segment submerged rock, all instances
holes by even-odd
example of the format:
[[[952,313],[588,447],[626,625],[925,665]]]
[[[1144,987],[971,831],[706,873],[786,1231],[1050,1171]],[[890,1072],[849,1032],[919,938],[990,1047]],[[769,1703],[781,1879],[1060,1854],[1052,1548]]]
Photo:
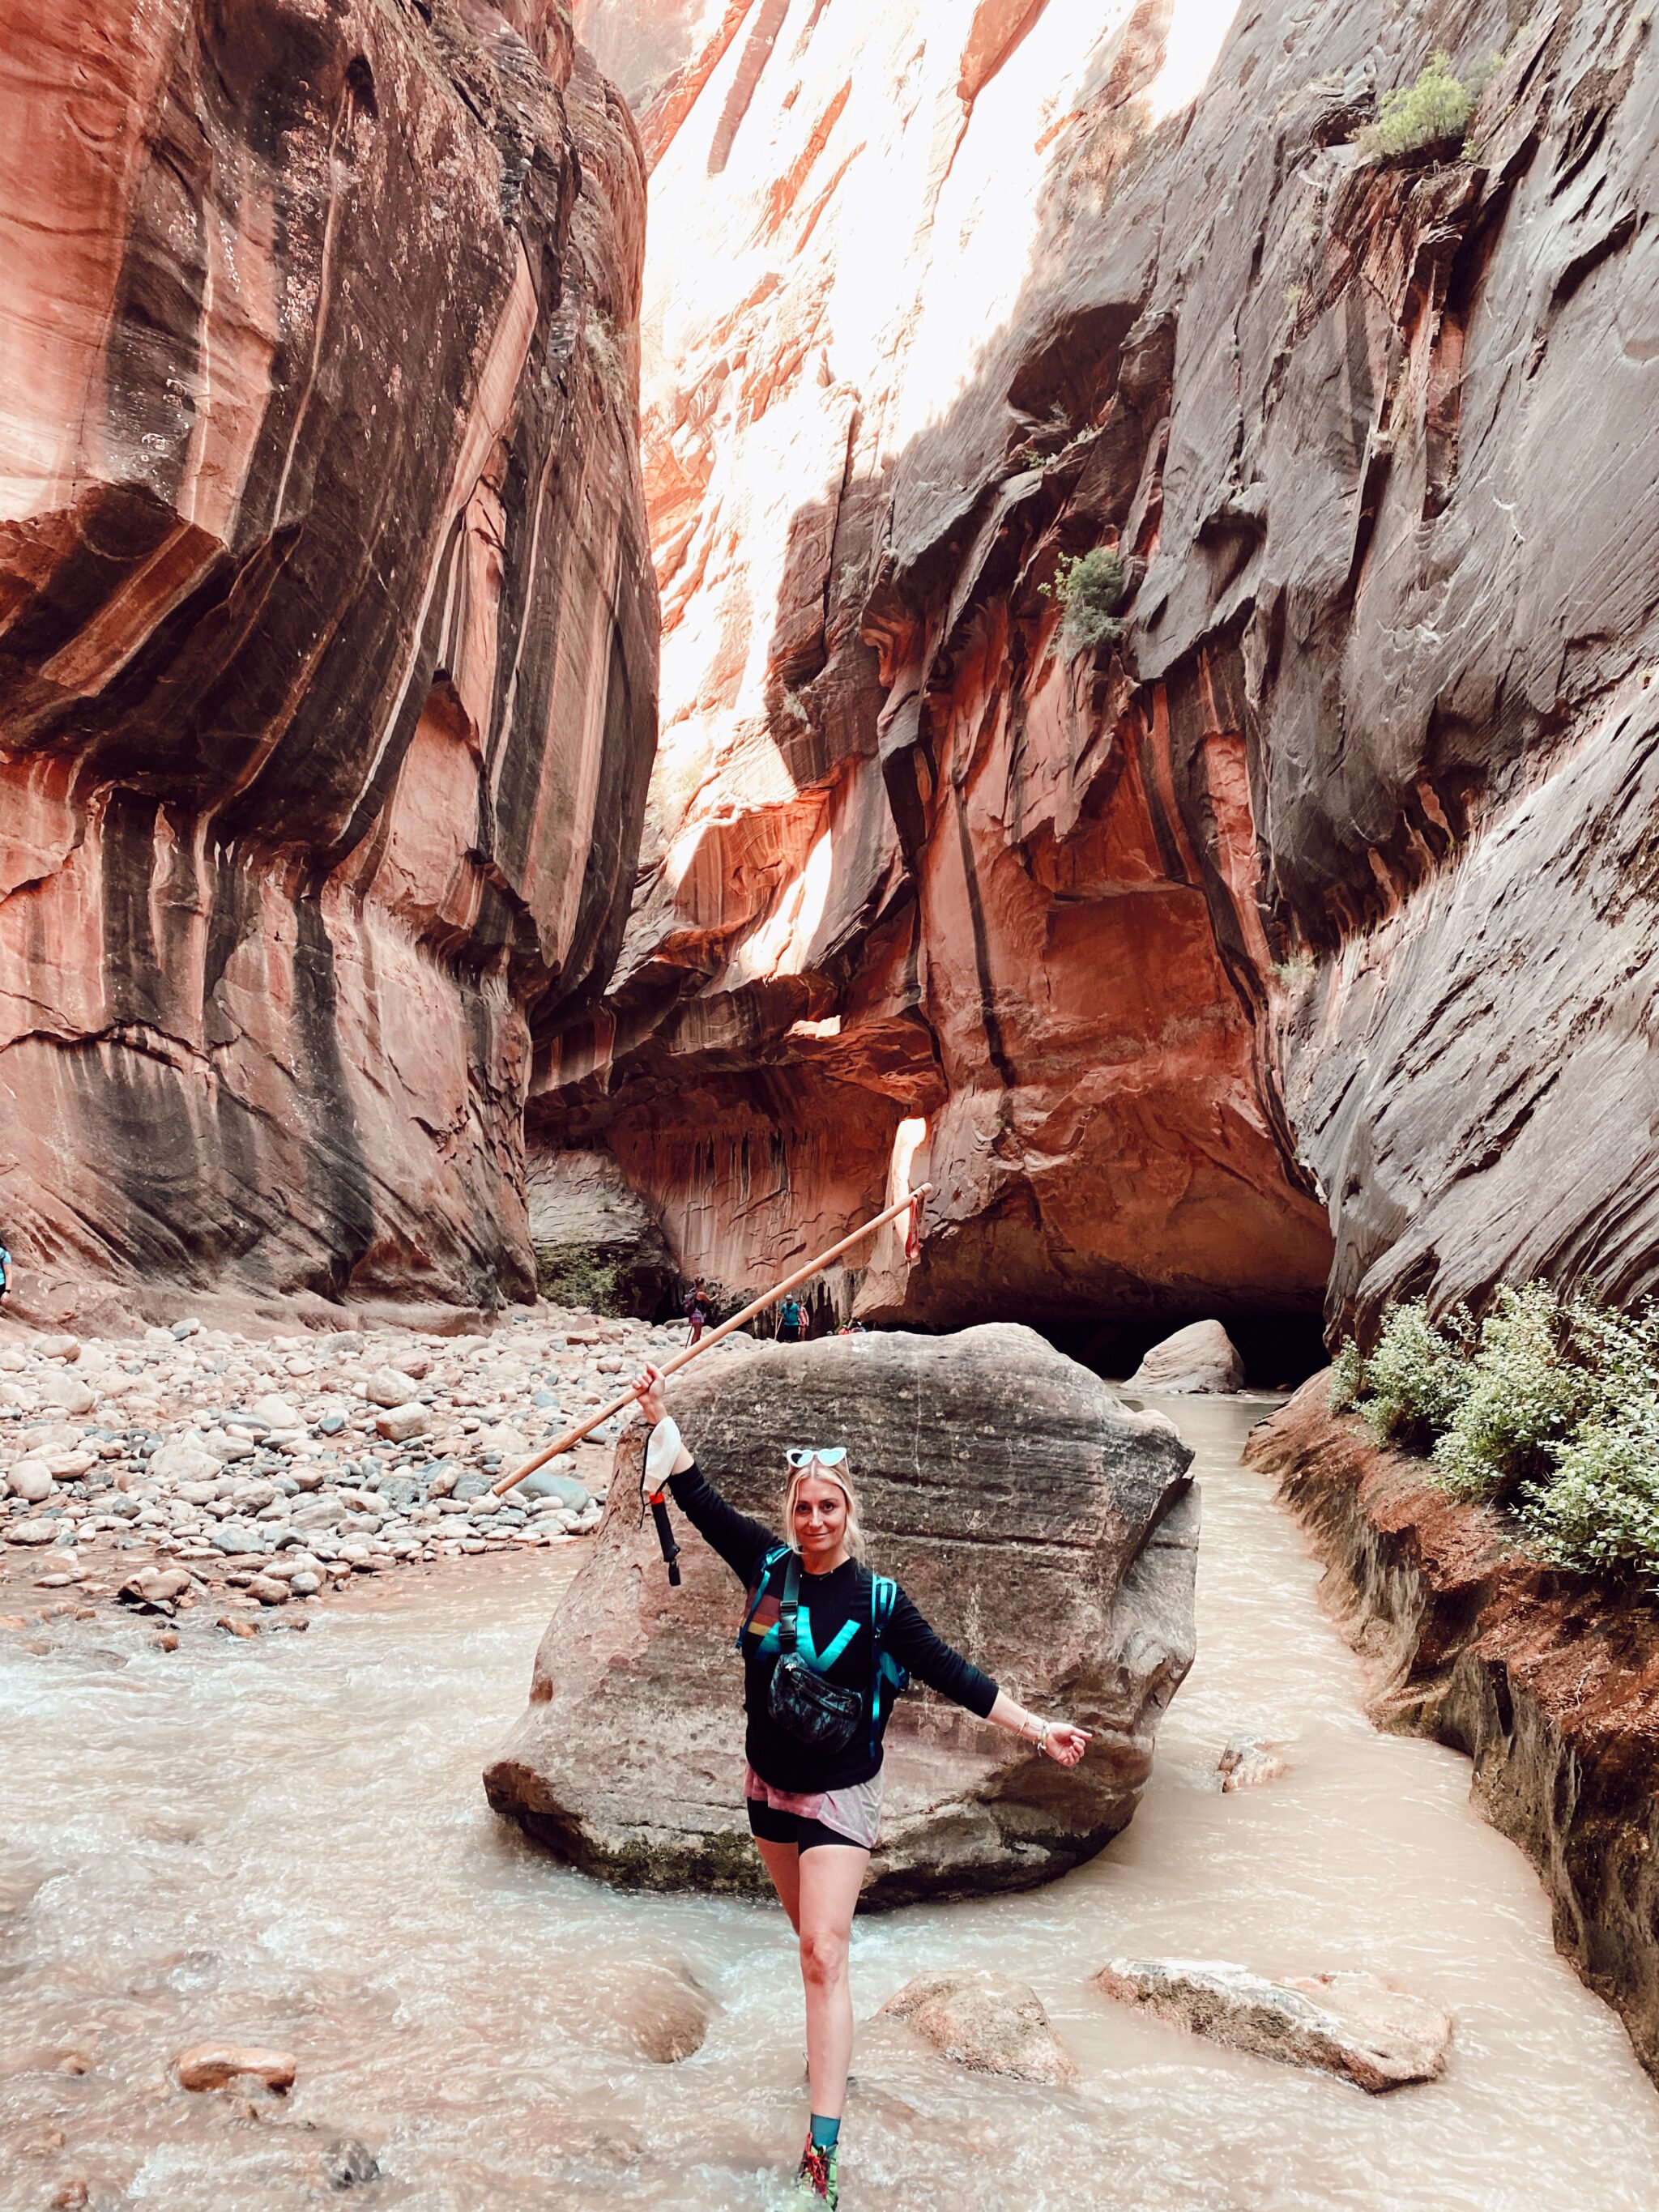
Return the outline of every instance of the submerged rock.
[[[1279,1778],[1289,1771],[1290,1761],[1284,1754],[1284,1746],[1246,1734],[1233,1736],[1224,1747],[1218,1760],[1217,1771],[1224,1794],[1261,1786]]]
[[[1037,1710],[1065,1714],[1096,1732],[1085,1759],[1073,1771],[929,1696],[901,1699],[887,1736],[887,1807],[865,1898],[874,1904],[1032,1886],[1087,1858],[1127,1823],[1149,1767],[1158,1719],[1192,1662],[1198,1498],[1186,1475],[1192,1455],[1162,1415],[1131,1412],[1097,1378],[1024,1328],[999,1323],[948,1337],[876,1336],[760,1348],[701,1363],[671,1386],[670,1403],[706,1471],[740,1508],[774,1519],[781,1501],[783,1446],[803,1437],[848,1440],[875,1565],[898,1578],[938,1630]],[[743,1730],[741,1664],[732,1647],[742,1598],[730,1571],[682,1523],[684,1588],[670,1588],[637,1498],[643,1424],[625,1433],[598,1544],[542,1638],[526,1715],[484,1778],[490,1802],[574,1863],[610,1879],[654,1887],[763,1888],[740,1802]]]
[[[1372,2094],[1437,2077],[1443,2070],[1453,2027],[1449,2016],[1425,2001],[1392,1988],[1367,1972],[1344,1972],[1296,1978],[1267,1978],[1238,1966],[1214,1962],[1121,1960],[1109,1963],[1095,1979],[1102,1992],[1241,2051],[1341,2075]]]
[[[701,2050],[717,2011],[716,2004],[684,1963],[678,1959],[642,1960],[608,1955],[589,1960],[580,1980],[555,2002],[561,2021],[583,2038],[664,2065],[679,2063]]]
[[[366,2185],[380,2178],[380,2169],[377,2160],[363,2143],[354,2138],[343,2138],[327,2146],[322,2154],[322,2165],[325,2179],[336,2190]]]
[[[272,2091],[285,2091],[294,2086],[298,2063],[292,2054],[266,2048],[210,2043],[195,2046],[180,2054],[175,2066],[181,2086],[189,2090],[200,2091],[222,2088],[245,2076],[253,2078]]]
[[[981,1972],[925,1976],[913,1980],[881,2007],[877,2018],[899,2019],[945,2057],[969,2069],[1047,2084],[1066,2082],[1076,2078],[1076,2064],[1053,2028],[1040,1999],[1027,1984],[1007,1977]]]
[[[1129,1382],[1129,1387],[1181,1395],[1230,1395],[1240,1389],[1245,1379],[1244,1364],[1220,1322],[1208,1319],[1185,1327],[1149,1350]]]

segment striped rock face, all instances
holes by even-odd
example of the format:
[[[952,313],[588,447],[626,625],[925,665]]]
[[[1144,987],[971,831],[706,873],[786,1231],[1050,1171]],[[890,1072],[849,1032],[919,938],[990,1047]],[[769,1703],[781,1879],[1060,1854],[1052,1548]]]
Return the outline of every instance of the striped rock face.
[[[538,1070],[531,1124],[557,1145],[604,1144],[664,1222],[680,1262],[735,1294],[774,1275],[776,1254],[823,1246],[880,1204],[896,1164],[934,1180],[928,1237],[914,1267],[890,1238],[861,1281],[862,1313],[946,1326],[1016,1311],[1121,1316],[1317,1306],[1329,1261],[1328,1231],[1285,1132],[1264,1042],[1270,951],[1258,914],[1244,689],[1237,657],[1190,632],[1188,661],[1139,689],[1109,654],[1055,652],[1057,559],[1118,543],[1138,580],[1160,542],[1180,325],[1154,307],[1166,169],[1120,214],[1118,170],[1144,159],[1184,94],[1164,70],[1164,11],[1127,10],[1112,0],[900,0],[875,9],[758,0],[728,7],[641,117],[659,210],[647,266],[645,467],[663,605],[663,722],[641,883],[607,1009],[572,1012]],[[1226,9],[1176,8],[1169,47],[1213,58]],[[667,37],[672,10],[657,6],[635,35]]]
[[[663,726],[639,899],[605,1017],[567,1023],[532,1111],[558,1144],[604,1144],[659,1213],[682,1264],[736,1291],[873,1212],[896,1162],[936,1183],[919,1262],[890,1251],[840,1305],[948,1327],[1011,1312],[1146,1320],[1316,1308],[1369,1330],[1389,1296],[1468,1297],[1539,1272],[1632,1299],[1659,1286],[1659,1060],[1650,1047],[1659,961],[1651,829],[1659,781],[1659,267],[1649,207],[1659,79],[1642,59],[1643,19],[1599,9],[1449,19],[1429,0],[1322,7],[1112,0],[733,0],[641,118],[658,207],[647,278],[646,466],[664,609]],[[1367,138],[1382,106],[1445,44],[1462,82],[1486,88],[1450,139],[1387,156]],[[1061,562],[1115,553],[1117,603],[1079,635]],[[677,11],[638,2],[659,33]]]
[[[1164,1417],[1128,1409],[1096,1377],[1022,1326],[996,1323],[939,1338],[893,1334],[712,1354],[673,1383],[669,1401],[701,1468],[735,1505],[775,1526],[781,1508],[785,1447],[805,1438],[848,1441],[873,1567],[901,1583],[937,1632],[1036,1711],[1073,1719],[1095,1733],[1084,1761],[1070,1771],[929,1693],[901,1698],[886,1735],[884,1814],[864,1900],[877,1905],[1036,1886],[1086,1859],[1128,1823],[1150,1767],[1158,1724],[1194,1658],[1199,1498],[1187,1473],[1192,1455]],[[732,1646],[744,1599],[730,1569],[681,1523],[683,1587],[669,1586],[638,1492],[643,1425],[624,1434],[597,1545],[543,1637],[526,1715],[484,1778],[489,1802],[562,1856],[603,1878],[648,1887],[764,1890],[743,1808],[743,1670]]]
[[[160,0],[152,7],[0,0],[0,1109],[9,1134],[0,1206],[27,1300],[64,1278],[222,1279],[255,1288],[412,1291],[487,1304],[531,1282],[519,1133],[538,1016],[606,971],[620,932],[653,738],[656,639],[637,468],[635,327],[645,208],[637,135],[550,0],[386,8],[365,0]]]

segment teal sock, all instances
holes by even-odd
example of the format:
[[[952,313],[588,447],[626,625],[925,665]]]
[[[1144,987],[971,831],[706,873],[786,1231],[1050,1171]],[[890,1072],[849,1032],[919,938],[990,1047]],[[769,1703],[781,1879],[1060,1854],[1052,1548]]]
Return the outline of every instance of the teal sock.
[[[840,2117],[828,2118],[813,2113],[810,2119],[810,2142],[814,2148],[827,2151],[836,2147],[841,2123]]]

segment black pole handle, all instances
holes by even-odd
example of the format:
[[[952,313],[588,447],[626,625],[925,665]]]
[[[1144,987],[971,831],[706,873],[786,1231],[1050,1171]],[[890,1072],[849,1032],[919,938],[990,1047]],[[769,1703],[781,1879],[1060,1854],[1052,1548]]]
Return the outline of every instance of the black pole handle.
[[[679,1549],[673,1531],[666,1503],[660,1493],[650,1499],[652,1515],[655,1524],[660,1552],[667,1570],[670,1586],[679,1587],[682,1579],[678,1564]]]

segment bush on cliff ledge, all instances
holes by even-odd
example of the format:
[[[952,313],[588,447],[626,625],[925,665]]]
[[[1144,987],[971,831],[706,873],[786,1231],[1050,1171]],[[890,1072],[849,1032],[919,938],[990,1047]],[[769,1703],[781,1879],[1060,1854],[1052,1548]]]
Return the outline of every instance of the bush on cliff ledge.
[[[1362,137],[1364,149],[1389,160],[1436,147],[1460,149],[1476,103],[1476,93],[1453,73],[1449,55],[1437,48],[1411,87],[1397,88],[1383,94],[1379,119]]]
[[[1583,1571],[1627,1565],[1659,1580],[1659,1316],[1649,1310],[1627,1316],[1536,1283],[1500,1288],[1478,1329],[1462,1308],[1437,1322],[1419,1299],[1389,1312],[1375,1351],[1364,1357],[1351,1341],[1339,1352],[1332,1389],[1333,1410],[1357,1409],[1381,1443],[1433,1457],[1431,1480],[1459,1498],[1496,1504],[1512,1513],[1535,1555]]]
[[[1048,595],[1060,599],[1064,611],[1057,643],[1060,653],[1068,659],[1121,638],[1123,626],[1114,615],[1127,589],[1127,574],[1121,555],[1114,548],[1098,547],[1080,556],[1060,556],[1052,586],[1044,587]]]

